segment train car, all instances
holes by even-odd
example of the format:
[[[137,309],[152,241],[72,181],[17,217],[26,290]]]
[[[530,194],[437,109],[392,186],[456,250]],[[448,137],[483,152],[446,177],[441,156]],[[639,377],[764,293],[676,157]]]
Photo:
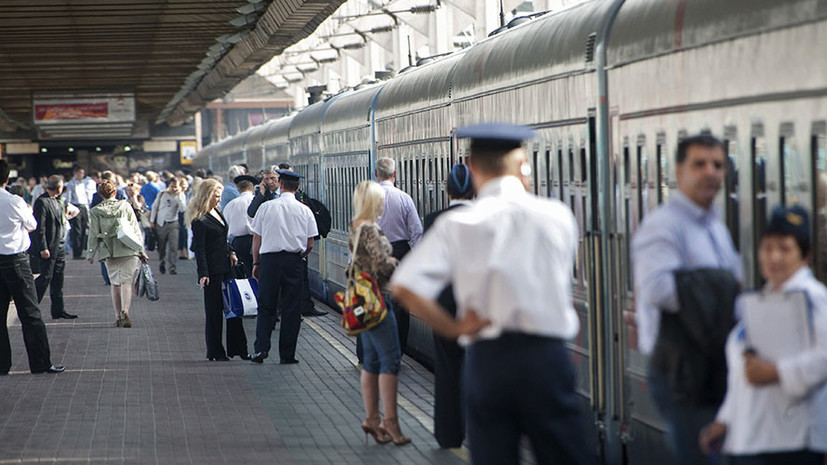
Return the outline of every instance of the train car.
[[[302,182],[302,189],[311,197],[318,199],[324,199],[326,194],[323,182],[323,170],[321,126],[324,115],[330,101],[324,101],[315,103],[293,117],[290,123],[288,132],[289,146],[289,160],[274,160],[274,165],[284,161],[289,161],[293,170],[305,176]],[[327,263],[325,257],[326,239],[322,239],[319,243],[315,244],[313,249],[307,257],[310,277],[310,285],[312,294],[318,298],[326,300],[328,295],[326,276]]]
[[[458,53],[423,66],[411,69],[385,84],[376,102],[375,121],[376,157],[389,157],[397,162],[396,186],[411,196],[421,218],[433,211],[446,207],[445,180],[452,164],[457,161],[452,149],[450,128],[454,127],[450,105],[451,101],[451,79],[453,71],[464,53]],[[429,366],[434,356],[431,330],[420,319],[411,316],[407,351]]]
[[[730,164],[725,185],[717,202],[743,259],[748,288],[760,284],[756,261],[758,240],[772,205],[799,203],[814,213],[814,266],[817,276],[824,281],[825,171],[825,120],[827,116],[826,63],[813,59],[827,35],[827,2],[814,0],[731,2],[704,0],[671,3],[654,0],[626,0],[615,21],[607,51],[607,69],[610,97],[613,158],[618,191],[614,260],[616,264],[614,308],[633,311],[633,282],[628,241],[646,214],[665,201],[676,188],[674,153],[680,137],[707,131],[724,140]],[[617,413],[629,434],[627,450],[632,463],[656,463],[666,461],[665,452],[653,449],[650,444],[658,444],[664,429],[646,388],[647,357],[637,351],[636,341],[621,331],[624,354],[620,359],[622,379],[611,380],[624,398]]]
[[[290,126],[295,115],[291,115],[268,123],[264,126],[265,130],[262,141],[264,149],[263,168],[272,166],[282,162],[288,161],[290,157],[290,147],[289,134]]]
[[[245,162],[249,168],[249,173],[253,174],[257,173],[265,167],[265,139],[267,135],[267,131],[272,123],[266,123],[249,129],[246,135],[246,141],[243,149]]]
[[[331,303],[333,294],[347,286],[344,270],[349,260],[348,244],[347,240],[349,227],[353,214],[351,198],[356,185],[361,181],[371,179],[373,175],[374,146],[373,141],[373,114],[375,101],[382,89],[382,85],[376,85],[339,95],[330,100],[322,119],[321,129],[326,202],[331,213],[332,223],[331,231],[324,243],[327,298]]]

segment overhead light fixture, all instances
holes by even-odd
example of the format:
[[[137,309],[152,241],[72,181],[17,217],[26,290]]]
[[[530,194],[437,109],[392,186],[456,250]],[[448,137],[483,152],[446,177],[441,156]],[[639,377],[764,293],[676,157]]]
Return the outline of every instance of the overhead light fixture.
[[[128,152],[132,150],[131,146],[130,145],[126,145],[125,147],[124,145],[124,151]]]
[[[338,58],[334,56],[332,57],[327,57],[319,59],[315,59],[316,62],[320,64],[326,64],[335,62]]]
[[[41,153],[45,153],[48,152],[47,148],[45,147],[41,147],[40,150]]]
[[[388,26],[383,26],[371,28],[369,32],[373,33],[377,33],[390,32],[394,30],[395,26],[393,25],[386,25]]]
[[[97,146],[96,148],[95,146],[95,151],[97,152],[101,152],[102,148],[101,150],[101,147]]]
[[[75,151],[76,150],[72,147],[68,147],[67,151],[68,149],[68,153],[69,152],[71,153]]]
[[[339,48],[347,50],[351,50],[360,49],[364,48],[366,44],[365,42],[353,42],[355,43],[351,43],[340,46]]]

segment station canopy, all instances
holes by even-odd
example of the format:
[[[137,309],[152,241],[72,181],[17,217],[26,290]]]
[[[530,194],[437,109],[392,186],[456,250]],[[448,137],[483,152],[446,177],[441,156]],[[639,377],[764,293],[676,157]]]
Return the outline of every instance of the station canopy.
[[[35,130],[44,138],[80,138],[93,133],[98,136],[127,137],[153,124],[180,125],[211,101],[224,95],[263,64],[312,32],[342,4],[343,0],[9,0],[0,2],[0,104],[0,131]]]

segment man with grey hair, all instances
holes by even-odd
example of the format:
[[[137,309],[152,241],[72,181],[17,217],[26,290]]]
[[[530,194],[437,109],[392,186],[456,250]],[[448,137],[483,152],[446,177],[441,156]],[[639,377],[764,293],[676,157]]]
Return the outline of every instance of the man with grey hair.
[[[39,257],[39,266],[40,274],[34,281],[38,303],[43,300],[47,287],[50,287],[51,307],[51,315],[53,319],[75,319],[77,315],[67,313],[64,306],[63,291],[65,263],[65,245],[66,207],[60,198],[64,185],[62,176],[54,175],[48,178],[45,187],[46,192],[36,199],[33,208],[33,213],[37,223],[35,231],[31,233],[32,253]]]
[[[423,227],[411,196],[394,186],[397,174],[395,161],[387,156],[377,159],[375,167],[375,177],[385,191],[384,207],[383,212],[377,222],[391,244],[393,248],[392,256],[400,260],[411,250],[411,246],[416,244],[422,236]],[[402,352],[406,347],[410,318],[408,312],[399,305],[394,304],[394,310],[397,318],[400,344]]]
[[[237,165],[230,166],[228,173],[228,181],[224,184],[224,188],[219,205],[219,207],[223,210],[227,203],[236,198],[240,195],[238,188],[235,185],[233,181],[236,177],[247,174],[243,166]]]
[[[263,175],[261,183],[255,187],[255,191],[253,199],[247,209],[247,214],[250,218],[254,218],[259,208],[264,202],[277,198],[279,194],[280,187],[278,169],[278,165],[274,165],[263,170]]]

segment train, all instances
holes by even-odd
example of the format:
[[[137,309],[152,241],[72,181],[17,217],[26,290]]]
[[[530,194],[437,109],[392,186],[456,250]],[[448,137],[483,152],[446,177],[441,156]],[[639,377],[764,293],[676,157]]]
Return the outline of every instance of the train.
[[[638,352],[633,321],[634,291],[629,242],[643,218],[677,190],[674,155],[678,141],[687,135],[708,132],[723,140],[729,165],[724,186],[716,201],[744,262],[747,288],[759,285],[756,247],[770,208],[777,204],[800,203],[814,214],[813,270],[823,282],[827,276],[827,61],[820,44],[827,43],[827,0],[597,0],[517,21],[471,47],[403,71],[392,79],[338,94],[290,116],[272,121],[203,149],[194,164],[223,174],[233,164],[245,162],[252,170],[285,161],[305,176],[304,190],[330,207],[333,229],[309,257],[313,295],[326,302],[345,285],[347,227],[352,214],[351,193],[358,182],[373,178],[375,159],[386,156],[397,160],[397,186],[411,195],[422,217],[447,205],[446,176],[452,164],[462,162],[468,153],[468,142],[454,137],[456,128],[478,122],[505,121],[534,127],[538,136],[525,146],[532,169],[531,183],[534,194],[561,199],[574,211],[581,235],[571,283],[582,331],[568,346],[578,370],[577,389],[590,416],[590,435],[605,463],[670,463],[663,424],[649,396],[646,378],[647,357]],[[409,352],[426,360],[433,356],[430,330],[412,317]]]

